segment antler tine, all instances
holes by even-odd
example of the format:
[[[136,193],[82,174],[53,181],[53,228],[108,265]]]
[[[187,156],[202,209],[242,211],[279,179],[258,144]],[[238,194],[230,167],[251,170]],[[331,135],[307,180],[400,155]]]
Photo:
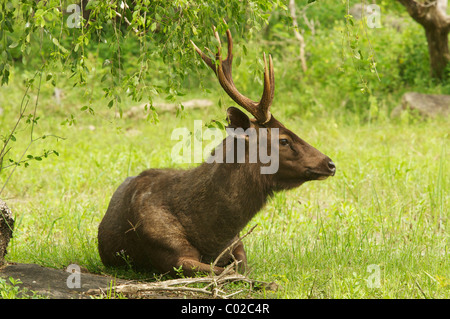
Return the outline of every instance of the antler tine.
[[[273,64],[272,57],[269,53],[269,66],[270,74],[271,92],[271,96],[270,98],[271,104],[274,98],[275,82],[274,75]]]
[[[232,60],[232,56],[233,44],[231,33],[229,29],[228,28],[226,32],[227,36],[228,50],[227,57],[227,61],[228,59]],[[231,64],[231,61],[230,62]]]
[[[272,57],[269,54],[269,66],[267,66],[267,61],[264,53],[264,62],[265,66],[264,77],[264,90],[260,102],[255,102],[240,93],[235,86],[231,75],[233,54],[232,53],[233,45],[231,33],[229,29],[226,31],[227,35],[228,50],[226,59],[222,61],[221,50],[221,44],[220,37],[214,25],[213,27],[214,35],[218,42],[218,50],[216,54],[216,60],[217,64],[214,62],[195,45],[195,43],[191,41],[195,50],[202,58],[205,62],[215,73],[222,87],[225,91],[234,101],[253,115],[260,124],[265,124],[272,118],[269,110],[274,97],[274,77]],[[208,48],[207,50],[212,53]]]
[[[226,32],[227,34],[227,41],[228,47],[227,58],[223,61],[226,65],[227,72],[225,74],[226,77],[229,82],[233,83],[232,76],[232,67],[233,53],[232,55],[233,43],[231,33],[229,29],[228,28]]]
[[[215,26],[213,24],[213,29],[214,35],[218,42],[218,50],[216,55],[216,59],[218,59],[220,63],[222,61],[221,54],[221,42],[220,37]]]
[[[274,98],[275,85],[273,63],[272,57],[269,53],[269,68],[267,65],[266,57],[264,52],[263,56],[264,60],[264,68],[265,66],[264,75],[264,89],[262,97],[259,103],[260,112],[265,116],[266,120],[263,124],[267,123],[271,118],[270,107]]]
[[[216,66],[214,62],[205,54],[200,50],[192,40],[190,40],[190,41],[194,47],[195,51],[199,54],[205,63],[217,74]],[[204,48],[208,50],[210,49]]]
[[[269,121],[271,117],[269,110],[273,99],[274,93],[273,65],[271,55],[269,55],[269,67],[267,66],[267,62],[265,53],[263,53],[264,67],[265,67],[264,76],[264,88],[263,93],[261,99],[259,103],[259,111],[266,116],[265,122]]]
[[[233,48],[233,44],[231,32],[228,27],[228,29],[226,30],[228,49],[227,56],[226,60],[230,63],[230,68],[231,70],[231,65],[233,57],[232,52]],[[226,19],[222,19],[224,23],[224,24],[228,26],[225,20]]]

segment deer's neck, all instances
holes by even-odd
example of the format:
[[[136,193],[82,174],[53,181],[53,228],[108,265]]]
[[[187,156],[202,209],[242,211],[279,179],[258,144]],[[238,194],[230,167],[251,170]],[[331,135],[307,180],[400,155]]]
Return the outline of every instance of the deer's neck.
[[[192,187],[192,192],[197,194],[198,198],[203,198],[211,208],[216,207],[218,214],[223,214],[232,215],[246,223],[263,207],[266,202],[268,197],[272,194],[270,176],[260,174],[260,165],[245,163],[204,163],[190,172],[195,176],[201,176],[205,178],[203,185],[199,187]],[[214,201],[213,205],[210,201]]]
[[[184,171],[177,177],[178,181],[170,191],[166,205],[171,206],[171,210],[177,217],[189,236],[189,240],[206,256],[215,256],[228,246],[239,233],[265,204],[268,197],[272,194],[270,186],[270,176],[260,174],[260,167],[256,164],[203,163],[196,168]]]

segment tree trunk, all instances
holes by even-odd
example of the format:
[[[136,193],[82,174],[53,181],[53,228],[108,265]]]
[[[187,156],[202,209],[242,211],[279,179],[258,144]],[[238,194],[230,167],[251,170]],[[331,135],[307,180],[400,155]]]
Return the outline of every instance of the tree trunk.
[[[5,202],[0,199],[0,267],[4,262],[4,257],[7,252],[7,247],[10,240],[12,236],[14,225],[14,220],[11,211],[7,206]]]
[[[444,75],[444,71],[446,67],[450,60],[450,56],[448,42],[448,31],[441,29],[432,27],[434,28],[425,28],[426,36],[427,40],[430,59],[431,72],[431,76],[439,79],[443,79]]]
[[[428,44],[430,60],[431,76],[439,79],[443,79],[445,74],[444,70],[450,61],[450,56],[448,42],[448,36],[450,29],[450,16],[447,16],[446,12],[448,0],[434,0],[436,1],[427,0],[422,3],[415,0],[397,0],[405,7],[412,18],[424,27]]]

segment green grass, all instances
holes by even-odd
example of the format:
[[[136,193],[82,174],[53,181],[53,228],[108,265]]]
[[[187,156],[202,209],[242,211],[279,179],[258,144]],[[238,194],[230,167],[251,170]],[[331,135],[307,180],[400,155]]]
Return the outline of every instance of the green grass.
[[[336,163],[338,170],[336,176],[323,182],[313,182],[293,191],[277,194],[274,199],[254,221],[262,226],[250,239],[249,259],[253,261],[256,276],[260,276],[266,280],[280,278],[286,286],[277,296],[284,298],[440,298],[450,296],[449,288],[450,266],[448,262],[449,237],[448,232],[448,173],[445,169],[446,147],[448,133],[445,123],[417,123],[413,125],[389,123],[361,127],[347,126],[332,129],[325,122],[314,123],[318,133],[307,136],[316,146],[320,140],[321,147]],[[368,288],[367,281],[371,275],[366,268],[373,264],[378,265],[380,270],[380,288]]]
[[[293,131],[333,159],[337,166],[337,176],[318,182],[310,182],[297,189],[276,194],[247,227],[259,225],[245,240],[252,279],[275,281],[280,285],[279,291],[264,296],[280,298],[450,298],[450,287],[448,189],[448,119],[423,121],[408,117],[393,121],[385,119],[363,124],[344,115],[340,118],[310,118],[303,120],[301,116],[283,116],[283,107],[274,106],[274,112]],[[171,162],[170,152],[175,142],[169,137],[175,127],[193,128],[193,119],[211,120],[224,118],[224,110],[216,107],[186,113],[184,118],[177,118],[173,113],[161,113],[159,125],[136,119],[114,119],[113,113],[99,103],[97,116],[76,111],[77,105],[68,105],[64,110],[53,106],[51,96],[43,94],[38,111],[41,117],[35,134],[52,134],[65,137],[62,141],[49,137],[33,144],[28,152],[37,156],[44,148],[58,150],[60,157],[51,156],[40,161],[31,161],[29,168],[19,167],[10,180],[2,196],[15,214],[16,228],[7,259],[16,262],[32,263],[59,268],[75,262],[97,273],[112,272],[101,264],[97,248],[97,229],[113,192],[126,176],[135,175],[148,168],[181,166]],[[0,120],[1,129],[12,127],[15,114],[10,111],[21,91],[2,89],[4,115]],[[18,132],[11,155],[18,154],[26,148],[29,131]],[[374,273],[367,270],[375,264],[380,274],[379,288],[368,287]],[[67,116],[68,109],[76,113],[78,122],[76,126],[59,125]],[[2,185],[10,170],[5,170],[1,176]]]

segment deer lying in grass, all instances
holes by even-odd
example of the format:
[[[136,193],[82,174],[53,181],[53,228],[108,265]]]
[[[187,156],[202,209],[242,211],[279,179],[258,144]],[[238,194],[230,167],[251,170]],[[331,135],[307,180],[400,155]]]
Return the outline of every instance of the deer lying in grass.
[[[139,269],[155,269],[163,273],[176,274],[175,269],[182,269],[185,276],[191,276],[196,272],[213,272],[218,275],[234,259],[240,262],[241,269],[247,266],[246,254],[242,243],[239,239],[239,233],[262,207],[275,191],[291,189],[311,180],[320,180],[334,175],[336,168],[331,159],[301,139],[276,119],[269,111],[274,95],[274,75],[272,59],[270,55],[268,67],[265,55],[264,89],[260,102],[255,102],[244,96],[236,88],[232,79],[232,34],[227,30],[228,51],[226,60],[222,60],[219,34],[214,30],[219,46],[214,62],[193,43],[195,50],[218,77],[219,82],[228,95],[238,104],[255,117],[251,119],[236,107],[230,107],[227,111],[228,126],[246,132],[252,130],[258,135],[264,129],[270,139],[278,133],[278,139],[275,144],[278,152],[278,170],[272,174],[261,174],[261,168],[268,165],[258,160],[254,162],[249,161],[249,152],[246,148],[244,162],[207,161],[195,168],[187,170],[161,169],[149,169],[134,177],[128,177],[119,187],[113,195],[106,213],[99,227],[98,236],[99,251],[102,262],[109,266],[127,265],[124,255],[131,260],[133,266]],[[226,155],[229,150],[227,146],[238,138],[239,134],[225,138],[216,149]],[[214,265],[210,264],[234,241],[238,242],[229,253],[224,254]],[[269,152],[275,151],[273,146],[269,146]],[[248,136],[244,136],[245,142],[249,143]]]

